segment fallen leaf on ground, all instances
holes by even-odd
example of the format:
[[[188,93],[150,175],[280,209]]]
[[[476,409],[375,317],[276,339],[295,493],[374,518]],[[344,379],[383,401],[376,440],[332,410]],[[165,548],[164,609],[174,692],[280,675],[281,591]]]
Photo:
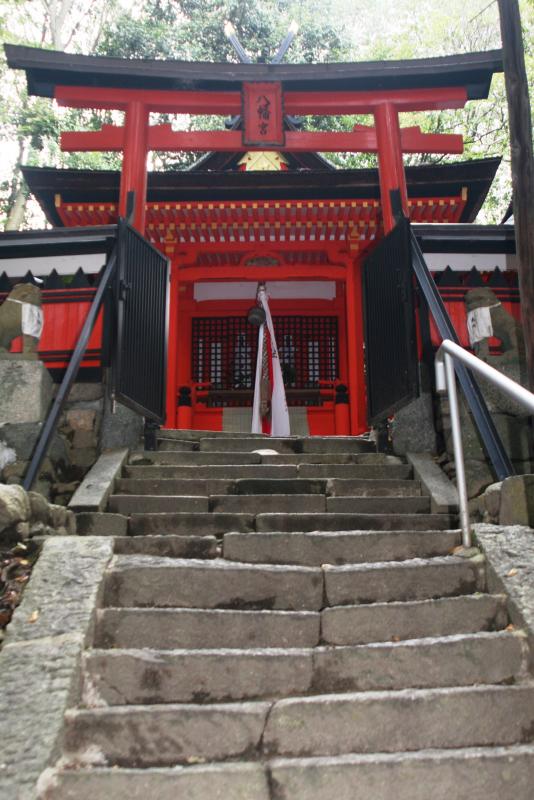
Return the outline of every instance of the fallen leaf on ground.
[[[516,574],[517,576],[518,571],[516,568],[512,568],[506,575],[508,577],[514,577]]]

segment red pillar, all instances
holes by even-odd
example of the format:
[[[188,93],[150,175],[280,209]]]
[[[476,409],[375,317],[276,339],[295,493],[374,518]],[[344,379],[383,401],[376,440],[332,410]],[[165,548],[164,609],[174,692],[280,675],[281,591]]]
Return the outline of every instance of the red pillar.
[[[127,196],[130,191],[134,191],[136,201],[133,225],[144,236],[145,228],[145,210],[147,187],[147,166],[149,113],[145,105],[139,101],[131,101],[128,105],[125,115],[125,130],[119,206],[119,214],[124,217],[127,209]]]
[[[346,327],[347,341],[349,401],[350,405],[350,427],[352,436],[367,430],[364,367],[363,332],[363,326],[360,271],[352,260],[347,260],[346,303],[346,311],[347,323]]]
[[[389,233],[395,226],[395,220],[391,203],[390,194],[391,190],[399,190],[402,208],[406,216],[408,216],[408,203],[406,182],[403,161],[400,128],[397,109],[393,103],[384,103],[377,106],[374,113],[377,137],[381,200],[385,234]]]

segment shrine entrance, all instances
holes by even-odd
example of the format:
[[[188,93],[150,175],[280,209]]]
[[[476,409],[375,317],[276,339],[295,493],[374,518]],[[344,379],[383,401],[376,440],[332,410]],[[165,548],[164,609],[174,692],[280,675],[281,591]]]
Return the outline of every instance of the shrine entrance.
[[[362,254],[376,234],[379,201],[257,200],[166,204],[148,212],[147,233],[172,257],[169,345],[167,423],[169,427],[246,430],[250,423],[257,352],[257,330],[247,322],[247,313],[255,303],[258,283],[266,283],[294,431],[316,435],[361,433],[367,429],[365,399],[360,264]],[[356,319],[352,339],[347,334],[348,319]]]
[[[254,342],[244,322],[259,282],[282,287],[278,296],[273,287],[271,311],[277,323],[292,408],[305,408],[309,434],[359,434],[367,429],[361,267],[363,258],[382,236],[393,231],[400,217],[420,222],[459,222],[468,197],[448,186],[440,197],[414,191],[409,198],[403,154],[460,154],[464,148],[461,135],[432,133],[400,124],[405,113],[461,108],[470,100],[486,97],[492,74],[500,68],[500,55],[491,52],[405,62],[312,65],[272,64],[120,61],[103,58],[38,51],[7,45],[8,66],[25,69],[31,91],[53,97],[59,105],[76,108],[110,109],[124,112],[124,124],[104,124],[100,130],[63,132],[60,145],[64,151],[111,151],[123,153],[119,195],[101,204],[55,199],[55,212],[64,225],[105,224],[124,217],[170,260],[170,322],[167,355],[167,427],[223,428],[225,409],[250,407],[249,366],[254,360]],[[164,202],[151,202],[146,160],[150,151],[207,153],[187,190],[172,192],[174,176],[165,174]],[[364,181],[357,194],[343,186],[343,171],[324,164],[322,153],[376,153],[379,170],[379,199]],[[153,115],[219,115],[222,125],[214,131],[178,130]],[[355,117],[351,130],[308,130],[306,117]],[[344,385],[343,402],[346,414],[336,414],[334,395]],[[263,178],[265,169],[278,171],[276,187]],[[400,333],[390,324],[386,335],[394,339]],[[236,159],[241,159],[228,169],[220,164]]]
[[[177,355],[177,419],[180,415],[185,386],[190,388],[192,401],[191,424],[193,428],[250,431],[254,383],[258,344],[258,329],[248,322],[247,313],[255,301],[257,282],[221,282],[197,282],[182,293],[179,302],[179,342],[188,342],[189,347],[179,347]],[[335,409],[336,389],[347,381],[347,368],[344,283],[331,281],[266,281],[293,430],[300,433],[323,434],[336,434]]]

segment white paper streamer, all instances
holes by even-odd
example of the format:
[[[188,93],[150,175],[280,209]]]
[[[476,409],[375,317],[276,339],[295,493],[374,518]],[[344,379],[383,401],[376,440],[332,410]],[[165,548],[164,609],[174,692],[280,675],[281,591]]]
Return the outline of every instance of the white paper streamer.
[[[273,382],[271,401],[271,436],[276,437],[290,436],[290,428],[289,415],[282,372],[276,342],[273,323],[268,302],[267,293],[263,287],[258,292],[258,300],[265,313],[267,329],[269,333],[271,346]],[[258,357],[257,361],[253,412],[252,433],[261,433],[260,400],[260,392],[263,346],[263,324],[259,332]]]

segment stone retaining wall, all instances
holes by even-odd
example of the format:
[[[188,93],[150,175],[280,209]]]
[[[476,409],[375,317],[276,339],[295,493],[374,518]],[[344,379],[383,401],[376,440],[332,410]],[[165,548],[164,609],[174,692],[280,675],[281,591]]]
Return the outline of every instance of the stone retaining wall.
[[[44,461],[34,488],[54,504],[65,506],[87,472],[98,458],[99,438],[103,414],[103,388],[101,383],[78,383],[73,386],[47,456]],[[29,464],[30,459],[42,427],[42,422],[9,422],[0,426],[0,481],[9,484],[20,484]]]

